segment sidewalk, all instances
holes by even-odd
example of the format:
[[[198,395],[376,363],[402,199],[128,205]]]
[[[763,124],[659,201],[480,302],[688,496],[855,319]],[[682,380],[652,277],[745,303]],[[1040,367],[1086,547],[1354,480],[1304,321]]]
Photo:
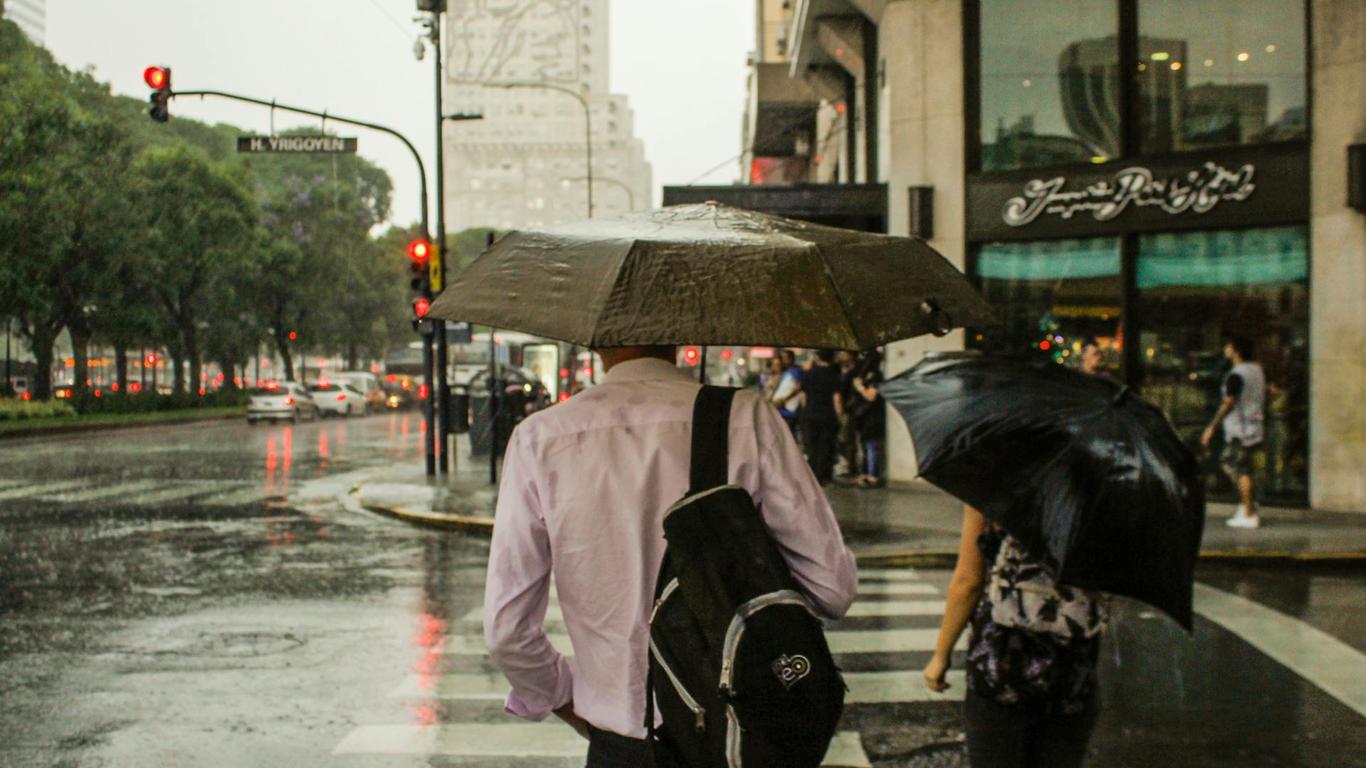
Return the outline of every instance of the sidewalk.
[[[957,555],[962,503],[923,482],[875,490],[832,485],[826,490],[848,542],[862,564],[894,565],[951,566]],[[1202,559],[1278,561],[1295,562],[1366,561],[1366,513],[1335,513],[1298,509],[1262,508],[1263,528],[1256,530],[1231,529],[1223,523],[1235,510],[1232,504],[1210,503],[1202,547]],[[457,469],[448,480],[427,482],[421,462],[398,464],[376,470],[350,490],[353,500],[365,509],[420,524],[446,527],[487,535],[492,529],[496,492],[488,480],[487,459],[473,460],[462,450]]]

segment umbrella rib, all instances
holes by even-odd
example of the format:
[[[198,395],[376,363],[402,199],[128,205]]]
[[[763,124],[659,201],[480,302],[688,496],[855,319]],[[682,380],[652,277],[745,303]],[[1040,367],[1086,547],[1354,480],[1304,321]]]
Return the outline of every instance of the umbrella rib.
[[[824,255],[822,246],[809,242],[810,247],[807,251],[817,253],[822,271],[830,285],[831,289],[843,312],[843,320],[854,343],[850,349],[862,349],[861,341],[852,321],[852,309],[845,299]]]
[[[592,306],[599,308],[594,318],[587,343],[590,350],[596,348],[598,340],[599,326],[603,318],[602,310],[617,286],[622,279],[624,272],[623,268],[639,241],[635,239],[625,240],[626,245],[621,254],[612,273],[612,279],[604,282],[603,287]]]

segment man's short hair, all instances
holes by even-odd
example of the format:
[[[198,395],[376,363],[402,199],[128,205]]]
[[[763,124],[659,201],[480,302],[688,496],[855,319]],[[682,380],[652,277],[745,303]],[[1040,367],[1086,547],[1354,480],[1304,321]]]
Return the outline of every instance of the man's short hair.
[[[828,363],[833,363],[835,356],[835,351],[832,349],[820,349],[815,353],[817,358],[823,362]]]
[[[1226,343],[1232,346],[1237,354],[1244,360],[1252,360],[1254,357],[1254,348],[1252,343],[1248,338],[1240,336],[1228,337]]]
[[[1082,342],[1082,349],[1089,347],[1093,347],[1100,348],[1100,342],[1093,336],[1086,336]]]

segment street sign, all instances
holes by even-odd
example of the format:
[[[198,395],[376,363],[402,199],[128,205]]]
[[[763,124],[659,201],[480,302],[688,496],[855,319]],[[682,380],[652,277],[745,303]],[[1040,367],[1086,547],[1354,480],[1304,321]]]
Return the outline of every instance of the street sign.
[[[437,293],[443,290],[442,271],[442,255],[439,248],[433,247],[431,250],[431,255],[428,262],[431,290]]]
[[[348,138],[320,135],[310,136],[239,136],[237,142],[237,152],[242,153],[291,153],[310,154],[317,153],[340,154],[356,154],[358,142],[357,138]]]

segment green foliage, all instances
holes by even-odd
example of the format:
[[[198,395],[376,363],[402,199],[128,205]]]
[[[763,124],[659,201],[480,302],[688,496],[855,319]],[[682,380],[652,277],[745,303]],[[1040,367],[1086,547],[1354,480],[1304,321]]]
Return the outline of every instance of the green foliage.
[[[76,411],[69,403],[62,401],[25,401],[16,399],[0,398],[0,422],[13,421],[25,421],[29,420],[70,416],[76,415]]]
[[[93,393],[73,398],[70,402],[72,412],[82,415],[147,413],[194,409],[233,407],[245,407],[249,398],[248,392],[240,391],[211,392],[201,396],[195,393],[154,394],[148,393],[125,396],[106,395],[96,398]]]
[[[404,254],[370,236],[389,214],[393,185],[382,169],[357,156],[305,155],[239,156],[235,150],[236,127],[205,124],[176,115],[166,125],[148,120],[145,100],[115,95],[87,74],[64,69],[43,49],[31,44],[11,21],[0,19],[0,220],[0,315],[13,318],[40,360],[36,394],[45,397],[52,346],[59,332],[70,331],[76,351],[78,381],[87,344],[170,349],[175,364],[177,389],[185,388],[181,362],[188,364],[189,381],[197,383],[200,361],[212,358],[225,369],[245,364],[263,341],[274,340],[282,354],[344,354],[354,365],[362,357],[377,357],[408,329]],[[91,408],[134,407],[105,405],[121,398],[105,399]]]

